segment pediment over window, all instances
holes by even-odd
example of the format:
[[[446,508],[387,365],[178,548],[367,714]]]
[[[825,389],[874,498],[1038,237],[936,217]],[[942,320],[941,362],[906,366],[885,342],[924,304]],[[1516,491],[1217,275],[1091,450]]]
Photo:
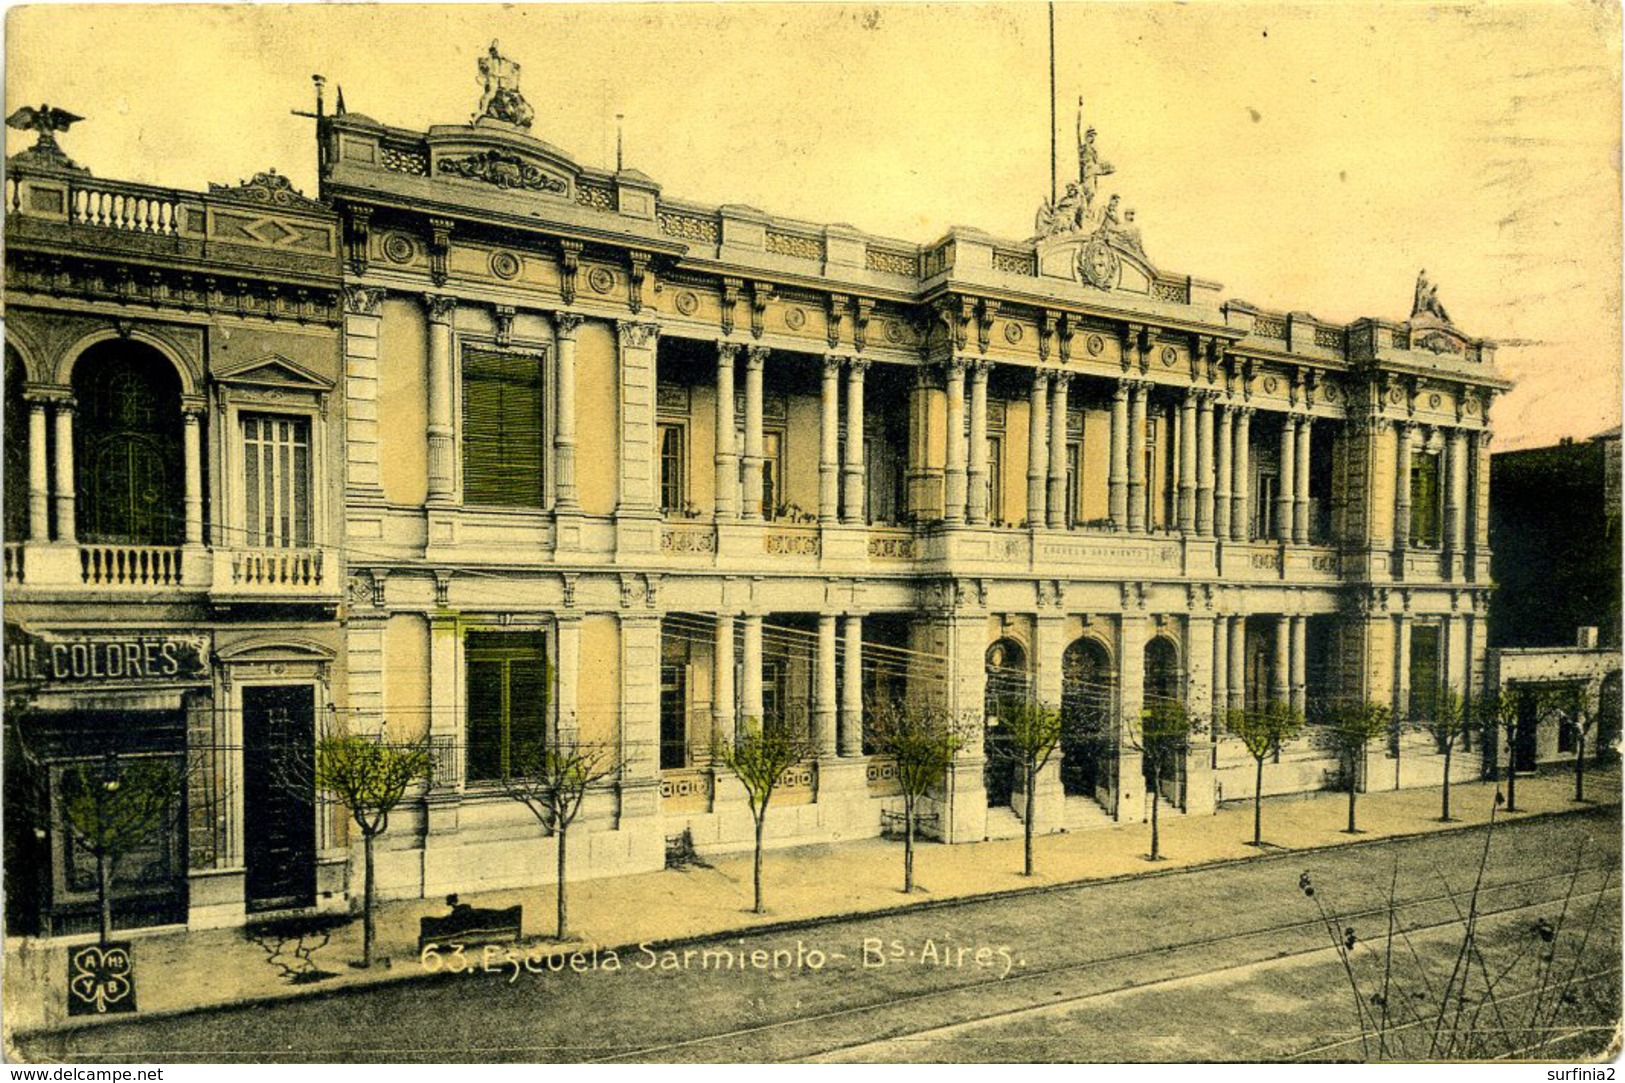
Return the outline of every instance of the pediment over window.
[[[257,388],[287,391],[301,391],[312,394],[326,394],[334,389],[334,382],[282,355],[273,353],[248,361],[217,368],[212,374],[216,382],[246,388]]]

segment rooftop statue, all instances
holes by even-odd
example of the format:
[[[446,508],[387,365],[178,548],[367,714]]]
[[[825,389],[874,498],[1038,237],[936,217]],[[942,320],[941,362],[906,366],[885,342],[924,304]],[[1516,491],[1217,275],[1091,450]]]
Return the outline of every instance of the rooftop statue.
[[[1419,317],[1435,319],[1445,324],[1450,324],[1451,320],[1437,296],[1437,285],[1429,281],[1425,269],[1419,272],[1415,287],[1412,316],[1413,321]]]
[[[1095,145],[1095,129],[1091,127],[1082,132],[1082,118],[1083,100],[1080,95],[1077,114],[1079,173],[1080,182],[1084,203],[1084,218],[1092,216],[1094,201],[1100,177],[1114,173],[1115,169],[1113,165],[1100,159],[1098,150]]]
[[[498,42],[494,39],[488,49],[488,55],[477,60],[483,90],[475,120],[488,118],[523,128],[529,129],[535,114],[522,95],[519,88],[521,64],[500,55]]]
[[[1064,194],[1053,202],[1045,199],[1035,217],[1035,234],[1041,238],[1082,231],[1089,226],[1097,226],[1095,200],[1101,177],[1114,173],[1116,168],[1110,163],[1101,159],[1095,143],[1095,128],[1083,128],[1082,111],[1083,101],[1080,96],[1077,123],[1078,180],[1067,182]]]
[[[31,130],[37,133],[37,140],[34,146],[14,156],[13,160],[26,165],[89,172],[73,163],[60,148],[55,139],[55,132],[64,132],[84,118],[55,107],[42,105],[38,108],[25,106],[17,110],[6,119],[7,125],[18,130]]]

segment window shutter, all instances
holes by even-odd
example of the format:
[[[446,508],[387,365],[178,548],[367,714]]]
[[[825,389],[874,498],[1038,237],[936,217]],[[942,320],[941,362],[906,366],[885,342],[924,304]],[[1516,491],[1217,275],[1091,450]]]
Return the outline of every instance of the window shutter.
[[[533,356],[465,348],[463,355],[463,478],[465,503],[541,509],[543,505],[543,390],[540,360]]]
[[[468,698],[466,752],[466,775],[469,780],[493,780],[502,778],[501,746],[502,740],[502,701],[503,663],[496,661],[470,661],[467,665],[467,694]]]

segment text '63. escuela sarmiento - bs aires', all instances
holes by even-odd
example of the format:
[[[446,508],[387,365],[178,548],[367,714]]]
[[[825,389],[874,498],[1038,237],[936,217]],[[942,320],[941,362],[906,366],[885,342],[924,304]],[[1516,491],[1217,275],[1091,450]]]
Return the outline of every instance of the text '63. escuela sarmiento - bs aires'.
[[[343,817],[294,784],[329,726],[431,740],[433,766],[378,844],[380,892],[398,898],[534,883],[553,868],[532,815],[501,792],[514,743],[533,738],[611,746],[624,762],[582,809],[573,876],[660,868],[667,839],[688,832],[701,851],[749,846],[751,824],[741,786],[711,762],[712,737],[756,718],[804,728],[813,753],[783,778],[769,835],[776,844],[874,837],[899,798],[894,770],[868,739],[869,707],[890,697],[934,693],[977,723],[1028,696],[1118,730],[1151,702],[1180,699],[1199,720],[1275,701],[1374,699],[1401,713],[1442,687],[1468,693],[1484,684],[1490,403],[1501,390],[1491,345],[1458,332],[1424,278],[1407,322],[1363,318],[1345,326],[1220,299],[1219,285],[1155,267],[1088,134],[1079,133],[1079,176],[1020,241],[960,228],[927,245],[670,197],[641,172],[587,167],[533,135],[515,64],[493,51],[474,120],[407,131],[341,108],[318,119],[319,199],[306,198],[274,171],[198,193],[103,180],[70,160],[55,137],[78,117],[30,109],[38,144],[7,162],[5,477],[7,676],[30,771],[8,773],[7,858],[15,925],[60,933],[95,924],[95,863],[62,830],[74,762],[171,760],[185,768],[170,826],[118,865],[116,922],[229,924],[266,910],[343,907],[360,883]],[[1028,795],[976,732],[932,805],[931,832],[953,842],[1108,822],[1146,815],[1145,776],[1132,742],[1067,739]],[[1168,803],[1193,815],[1253,792],[1252,760],[1211,723],[1163,783]],[[1335,775],[1333,760],[1301,743],[1264,767],[1266,792],[1319,789]],[[1436,783],[1440,766],[1425,738],[1406,737],[1397,752],[1404,782]]]

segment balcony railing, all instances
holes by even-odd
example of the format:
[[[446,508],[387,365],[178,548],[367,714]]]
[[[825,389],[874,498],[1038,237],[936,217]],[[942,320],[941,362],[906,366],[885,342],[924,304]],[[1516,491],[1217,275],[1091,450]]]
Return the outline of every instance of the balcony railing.
[[[78,224],[156,235],[176,235],[179,231],[180,205],[175,191],[136,185],[75,182],[71,187],[68,207],[70,219]]]
[[[182,552],[179,548],[163,547],[112,545],[81,545],[79,552],[82,582],[88,585],[138,587],[179,586],[182,581]]]
[[[324,563],[322,551],[313,549],[260,549],[234,551],[231,555],[232,581],[234,585],[257,587],[320,587],[323,582]]]

